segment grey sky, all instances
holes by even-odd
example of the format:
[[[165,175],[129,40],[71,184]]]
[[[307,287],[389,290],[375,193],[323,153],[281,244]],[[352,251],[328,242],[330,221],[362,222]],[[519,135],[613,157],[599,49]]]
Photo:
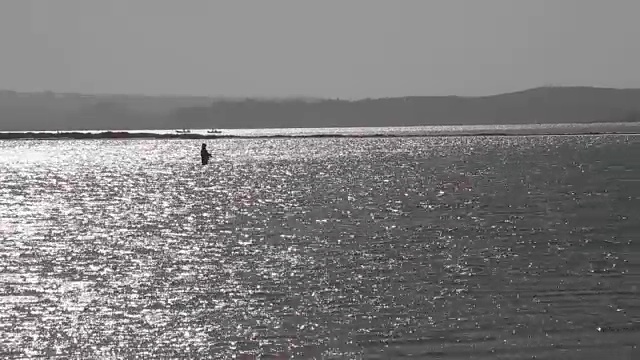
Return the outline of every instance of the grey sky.
[[[177,94],[243,96],[279,96],[300,95],[351,98],[415,95],[475,95],[499,93],[549,84],[624,87],[640,87],[640,21],[640,1],[630,0],[253,0],[1,0],[0,5],[0,88],[22,91],[44,90],[99,93]]]

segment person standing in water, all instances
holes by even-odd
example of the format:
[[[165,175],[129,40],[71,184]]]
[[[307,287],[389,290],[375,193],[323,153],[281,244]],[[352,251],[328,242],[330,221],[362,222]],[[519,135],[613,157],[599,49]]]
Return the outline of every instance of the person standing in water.
[[[207,151],[206,146],[206,144],[202,144],[201,151],[201,155],[202,165],[207,165],[210,157],[211,157],[211,154]]]

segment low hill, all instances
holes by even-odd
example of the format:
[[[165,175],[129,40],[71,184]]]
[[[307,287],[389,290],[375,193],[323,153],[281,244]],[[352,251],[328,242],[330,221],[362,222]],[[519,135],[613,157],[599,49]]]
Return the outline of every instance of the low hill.
[[[481,97],[431,96],[367,99],[355,101],[312,99],[217,99],[205,97],[169,97],[114,95],[95,95],[44,93],[18,93],[10,91],[0,91],[0,130],[7,131],[118,129],[233,128],[368,126],[459,125],[544,123],[542,124],[640,121],[640,89],[620,89],[585,87],[543,87],[518,92]]]

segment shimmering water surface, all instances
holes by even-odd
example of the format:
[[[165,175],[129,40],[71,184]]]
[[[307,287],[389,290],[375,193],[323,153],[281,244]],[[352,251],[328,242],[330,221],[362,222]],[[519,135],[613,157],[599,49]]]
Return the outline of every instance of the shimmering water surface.
[[[58,357],[63,358],[160,358],[409,358],[593,358],[638,359],[640,336],[640,136],[537,136],[531,137],[225,139],[207,143],[214,157],[210,166],[199,166],[199,141],[184,140],[106,140],[0,141],[0,358]]]

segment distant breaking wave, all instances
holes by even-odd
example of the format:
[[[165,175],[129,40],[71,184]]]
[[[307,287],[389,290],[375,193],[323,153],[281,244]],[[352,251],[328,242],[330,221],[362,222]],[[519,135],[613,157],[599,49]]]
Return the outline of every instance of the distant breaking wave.
[[[422,137],[445,136],[517,136],[540,135],[585,135],[618,134],[631,135],[640,134],[640,122],[634,123],[549,124],[509,125],[440,126],[392,127],[367,127],[357,128],[353,127],[333,128],[279,128],[257,129],[224,129],[215,134],[207,133],[207,129],[193,129],[188,133],[178,133],[174,130],[95,130],[7,132],[0,132],[0,139],[214,139],[237,138],[332,138],[345,137],[364,138],[387,137]]]

